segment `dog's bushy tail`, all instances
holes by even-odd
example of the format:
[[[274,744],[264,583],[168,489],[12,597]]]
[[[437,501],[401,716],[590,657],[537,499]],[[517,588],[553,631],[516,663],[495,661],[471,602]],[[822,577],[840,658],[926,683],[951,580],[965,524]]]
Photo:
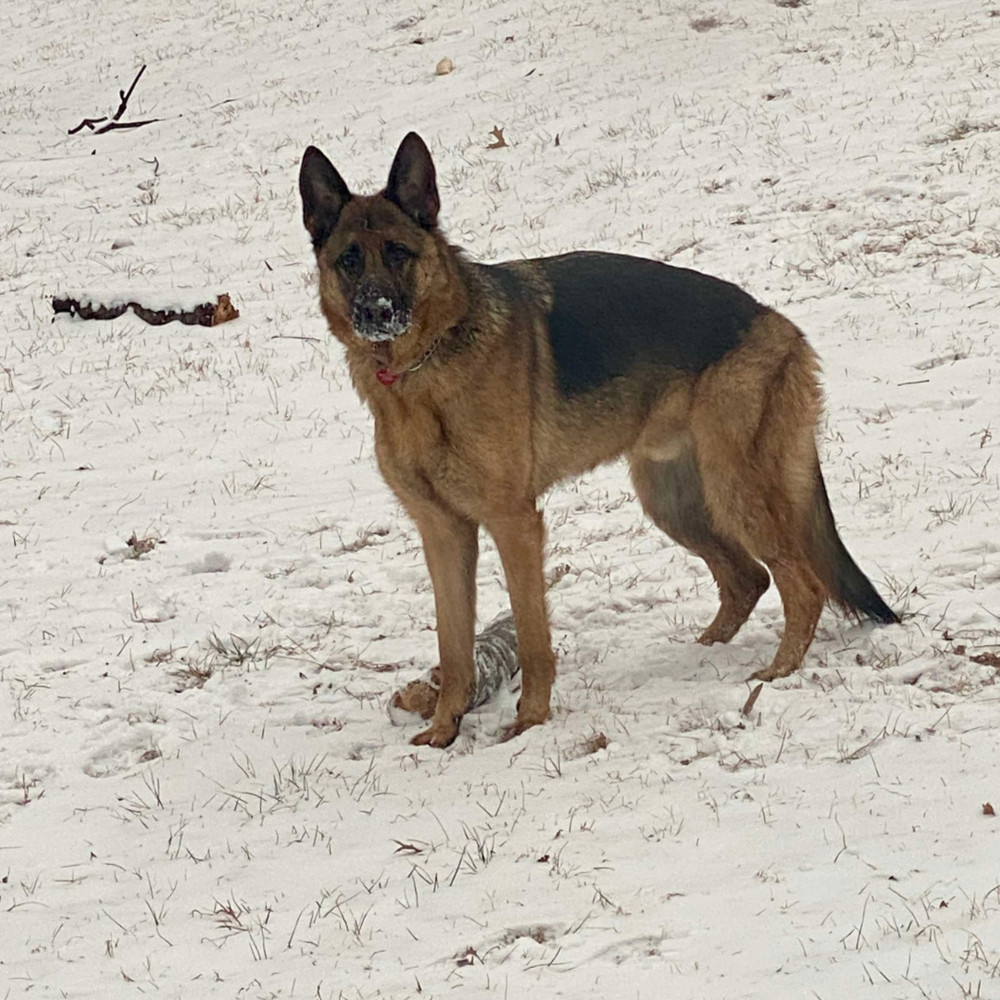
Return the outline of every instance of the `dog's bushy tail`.
[[[900,623],[899,616],[888,606],[867,577],[857,565],[840,538],[830,505],[824,479],[817,461],[815,469],[814,501],[809,527],[809,541],[813,568],[826,587],[831,599],[848,614],[859,618],[864,617],[883,624]]]

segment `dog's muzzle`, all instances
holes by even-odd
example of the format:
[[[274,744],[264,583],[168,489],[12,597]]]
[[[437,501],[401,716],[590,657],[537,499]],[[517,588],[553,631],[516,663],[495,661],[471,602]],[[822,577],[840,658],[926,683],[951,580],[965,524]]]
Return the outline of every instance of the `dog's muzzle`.
[[[361,289],[355,298],[352,311],[352,321],[355,334],[361,339],[375,343],[393,340],[407,332],[410,324],[409,310],[394,302],[386,292],[378,289]]]

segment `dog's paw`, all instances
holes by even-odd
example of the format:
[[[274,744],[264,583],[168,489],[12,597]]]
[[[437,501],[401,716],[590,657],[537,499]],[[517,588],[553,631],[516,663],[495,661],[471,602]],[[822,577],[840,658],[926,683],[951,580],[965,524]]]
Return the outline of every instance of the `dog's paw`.
[[[500,737],[500,742],[507,742],[521,735],[529,729],[542,724],[546,721],[545,718],[535,720],[519,718],[502,730]]]
[[[741,618],[737,620],[730,618],[721,619],[717,616],[710,625],[706,627],[696,641],[703,645],[709,646],[718,643],[729,643],[744,623],[745,619]]]
[[[735,630],[730,630],[718,627],[713,624],[704,630],[700,636],[695,640],[700,644],[710,646],[719,643],[728,643],[735,633]]]
[[[756,671],[747,678],[747,681],[761,681],[768,682],[791,675],[798,668],[798,664],[793,664],[785,666],[775,662],[769,666]]]
[[[411,744],[417,746],[427,745],[437,748],[445,748],[452,744],[458,735],[460,717],[453,720],[450,725],[436,722],[429,728],[418,734],[411,739]]]
[[[520,735],[525,731],[524,727],[518,723],[514,722],[500,731],[499,742],[504,743],[508,742]]]

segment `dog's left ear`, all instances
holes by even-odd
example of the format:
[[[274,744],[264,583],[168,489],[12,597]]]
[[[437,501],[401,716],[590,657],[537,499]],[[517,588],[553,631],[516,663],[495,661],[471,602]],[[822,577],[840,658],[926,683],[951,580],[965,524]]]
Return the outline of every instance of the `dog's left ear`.
[[[422,227],[429,229],[435,226],[440,208],[440,201],[436,184],[436,172],[430,153],[422,139],[414,132],[410,132],[402,140],[392,165],[384,195]]]

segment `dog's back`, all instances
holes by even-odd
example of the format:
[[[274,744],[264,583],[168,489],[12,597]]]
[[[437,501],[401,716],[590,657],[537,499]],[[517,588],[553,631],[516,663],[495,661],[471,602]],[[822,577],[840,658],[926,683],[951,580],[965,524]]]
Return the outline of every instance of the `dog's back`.
[[[583,395],[616,379],[641,377],[643,371],[657,374],[698,373],[739,344],[752,322],[766,308],[735,285],[708,275],[637,257],[609,253],[579,252],[534,261],[551,286],[552,303],[548,316],[548,329],[559,392],[567,398]]]

